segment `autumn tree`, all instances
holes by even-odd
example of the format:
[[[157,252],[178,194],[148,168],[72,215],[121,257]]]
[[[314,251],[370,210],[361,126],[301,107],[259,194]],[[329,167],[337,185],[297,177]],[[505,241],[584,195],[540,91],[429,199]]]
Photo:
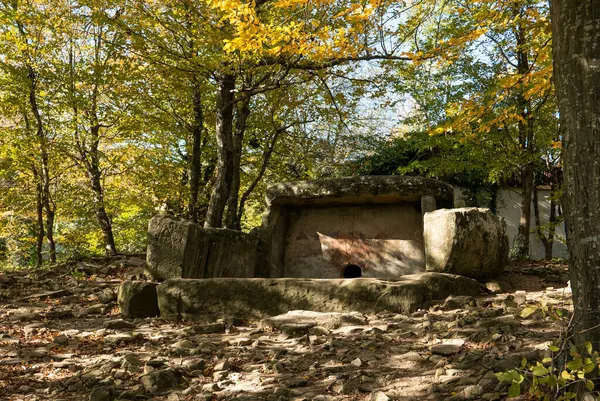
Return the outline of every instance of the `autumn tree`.
[[[26,2],[8,2],[0,2],[0,52],[3,56],[0,60],[0,67],[4,80],[8,84],[3,89],[4,107],[2,112],[4,119],[17,123],[20,132],[25,134],[19,138],[27,143],[19,150],[26,150],[26,154],[14,156],[18,158],[23,156],[27,157],[27,168],[35,190],[35,203],[37,227],[36,253],[37,265],[42,264],[42,246],[44,235],[47,239],[50,262],[56,262],[56,247],[54,237],[55,216],[56,210],[51,187],[55,177],[51,169],[51,155],[54,138],[52,114],[54,106],[55,73],[47,61],[51,57],[55,57],[57,44],[53,29],[57,23],[57,17],[48,10],[40,8]],[[14,142],[15,150],[19,149],[19,142]]]

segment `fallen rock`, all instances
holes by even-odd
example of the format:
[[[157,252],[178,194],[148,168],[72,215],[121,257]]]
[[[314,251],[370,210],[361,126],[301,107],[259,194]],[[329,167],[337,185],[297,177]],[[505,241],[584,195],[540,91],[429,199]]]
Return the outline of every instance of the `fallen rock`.
[[[97,387],[92,390],[92,391],[89,397],[89,401],[110,401],[112,400],[111,396],[111,392],[109,388],[105,387]]]
[[[449,310],[459,309],[463,309],[467,306],[475,306],[475,301],[473,297],[469,296],[461,296],[449,295],[445,300],[443,306],[444,309]]]
[[[330,313],[299,310],[295,310],[284,314],[261,320],[259,328],[274,328],[291,335],[309,333],[309,329],[319,326],[328,329],[336,329],[343,326],[363,325],[367,324],[367,318],[358,312],[343,313],[329,312]]]
[[[460,352],[461,348],[464,344],[464,341],[460,340],[452,340],[454,341],[442,343],[431,346],[431,352],[438,355],[449,356],[454,355]]]
[[[370,401],[388,401],[391,399],[381,391],[377,391],[373,393],[372,392],[370,399]]]
[[[111,320],[104,322],[103,327],[107,329],[122,330],[127,330],[135,328],[135,325],[122,319],[118,319],[114,320]]]
[[[141,382],[145,390],[149,393],[155,395],[162,394],[178,385],[178,377],[176,373],[171,369],[165,369],[149,373],[141,377]]]
[[[508,262],[509,247],[505,221],[492,213],[489,209],[475,208],[459,208],[455,209],[442,209],[424,214],[424,236],[427,270],[457,274],[477,279],[494,277],[500,274]]]
[[[157,283],[140,281],[125,281],[120,284],[117,296],[118,304],[121,312],[124,316],[133,318],[138,317],[154,317],[160,315],[156,290]]]
[[[105,288],[105,289],[98,293],[97,296],[98,299],[101,303],[106,304],[110,303],[116,300],[117,296],[114,291],[110,288]]]

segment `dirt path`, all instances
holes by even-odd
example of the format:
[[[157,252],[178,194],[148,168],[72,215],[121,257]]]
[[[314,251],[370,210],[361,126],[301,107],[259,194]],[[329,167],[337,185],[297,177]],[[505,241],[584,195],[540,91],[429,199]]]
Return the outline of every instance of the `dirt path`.
[[[474,299],[467,297],[451,298],[427,310],[418,311],[408,316],[389,313],[362,316],[358,319],[339,319],[326,317],[316,326],[306,330],[296,330],[293,324],[274,329],[267,325],[234,319],[207,324],[179,323],[153,319],[121,320],[115,303],[116,289],[121,281],[135,273],[144,262],[139,256],[59,266],[53,270],[6,272],[0,274],[0,400],[184,400],[373,400],[455,400],[470,399],[497,400],[506,398],[506,385],[497,382],[493,372],[517,366],[522,357],[541,360],[551,340],[560,336],[561,325],[537,312],[525,319],[519,316],[525,306],[542,300],[559,308],[570,309],[570,291],[565,287],[566,269],[565,265],[525,264],[511,266],[499,281],[504,293]]]

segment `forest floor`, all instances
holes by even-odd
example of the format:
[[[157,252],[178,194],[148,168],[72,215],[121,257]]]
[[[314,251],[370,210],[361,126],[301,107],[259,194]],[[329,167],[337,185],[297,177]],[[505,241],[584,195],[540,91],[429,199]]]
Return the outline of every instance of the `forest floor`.
[[[524,309],[535,305],[570,311],[572,305],[566,265],[541,261],[512,264],[497,281],[502,292],[474,298],[452,297],[429,308],[407,315],[386,312],[365,316],[351,324],[323,324],[299,335],[236,319],[226,319],[209,324],[165,321],[158,318],[122,320],[115,302],[117,288],[122,280],[136,277],[144,263],[142,255],[60,265],[50,269],[0,272],[0,400],[90,400],[94,401],[127,400],[265,400],[269,401],[314,400],[496,400],[506,399],[508,384],[498,382],[493,373],[517,367],[522,359],[542,360],[552,341],[560,336],[565,324],[546,316],[540,310],[521,318]]]

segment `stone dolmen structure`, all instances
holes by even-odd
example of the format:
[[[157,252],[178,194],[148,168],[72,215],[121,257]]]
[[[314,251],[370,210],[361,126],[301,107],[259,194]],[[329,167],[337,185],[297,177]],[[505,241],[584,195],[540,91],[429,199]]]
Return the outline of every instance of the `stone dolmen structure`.
[[[152,278],[163,283],[124,282],[119,297],[123,313],[133,316],[156,314],[156,308],[146,313],[140,310],[139,305],[158,303],[161,316],[170,318],[203,319],[225,314],[260,316],[282,313],[292,309],[331,311],[353,310],[364,311],[392,310],[406,313],[449,295],[475,295],[483,289],[475,279],[492,277],[502,271],[508,256],[508,242],[505,223],[486,209],[467,208],[453,209],[453,188],[440,181],[421,177],[369,176],[278,184],[268,189],[266,195],[266,211],[261,226],[248,233],[222,229],[206,229],[187,221],[166,216],[156,216],[149,222],[148,237],[147,271]]]

